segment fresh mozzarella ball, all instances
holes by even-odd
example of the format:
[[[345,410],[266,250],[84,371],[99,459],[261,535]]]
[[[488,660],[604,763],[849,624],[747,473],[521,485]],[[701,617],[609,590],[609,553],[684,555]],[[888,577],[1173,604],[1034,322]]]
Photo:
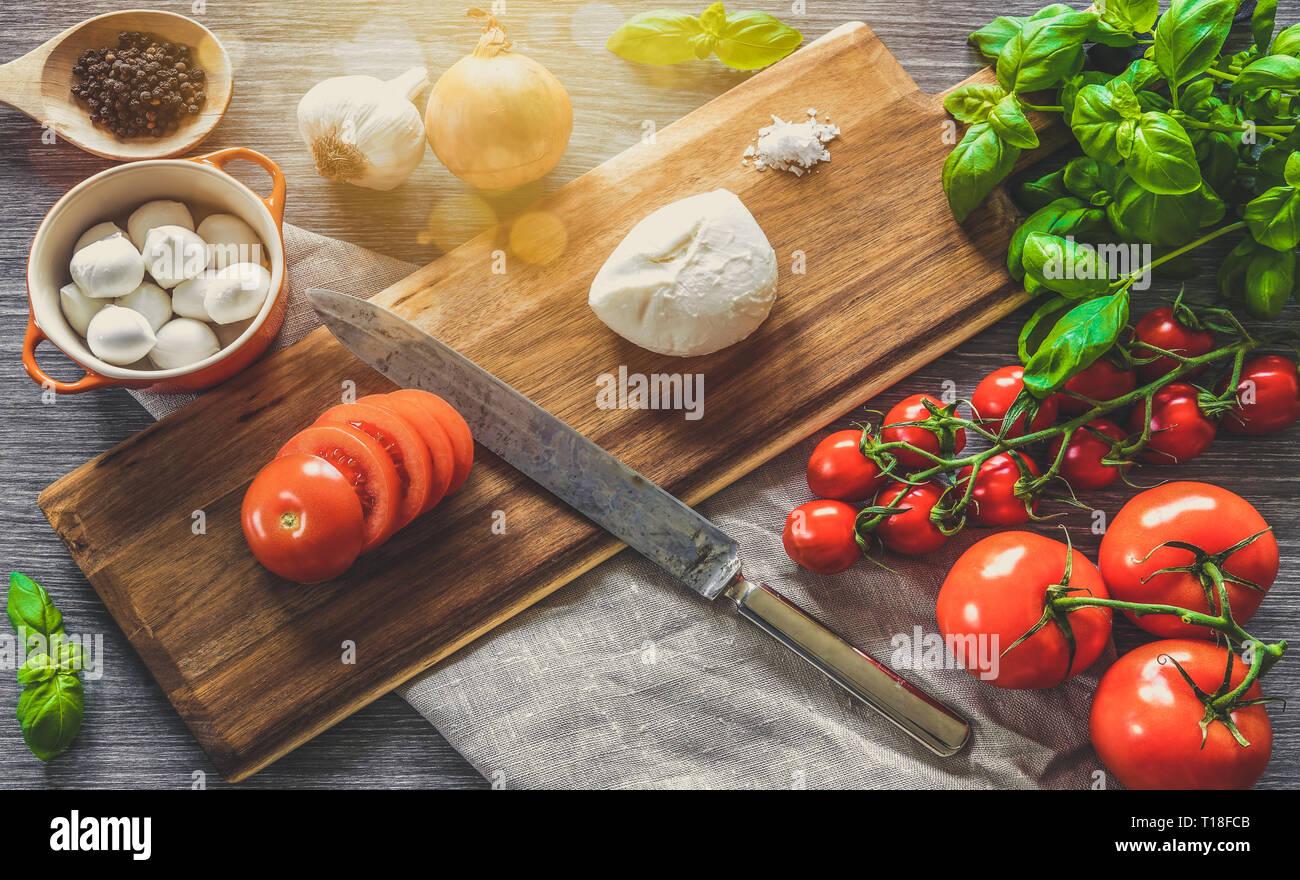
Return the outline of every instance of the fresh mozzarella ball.
[[[176,318],[163,325],[157,332],[156,345],[148,357],[158,369],[170,369],[188,366],[203,360],[218,352],[220,346],[217,337],[207,324],[188,318]]]
[[[233,264],[243,262],[259,262],[262,256],[262,245],[259,236],[243,219],[230,214],[212,214],[198,224],[197,233],[208,245],[209,266],[221,269]]]
[[[214,324],[213,328],[222,348],[226,348],[235,342],[249,327],[253,323],[251,319],[228,324]]]
[[[111,302],[105,299],[96,299],[85,296],[77,285],[72,282],[60,288],[60,301],[63,313],[69,324],[80,336],[85,337],[91,320],[97,312]]]
[[[148,233],[155,228],[163,226],[177,226],[192,231],[196,228],[191,213],[186,205],[177,201],[158,200],[144,203],[132,213],[128,219],[128,230],[131,239],[139,249],[143,250]]]
[[[181,226],[165,225],[150,230],[146,235],[143,253],[144,264],[159,286],[169,289],[184,281],[196,278],[206,270],[207,260],[206,243],[194,232]]]
[[[203,321],[211,321],[213,317],[208,314],[204,305],[204,298],[209,286],[215,279],[205,274],[204,276],[178,284],[172,291],[172,310],[176,315]]]
[[[148,355],[155,345],[156,337],[146,318],[140,312],[108,304],[91,319],[87,332],[87,343],[93,354],[107,363],[122,366],[131,364]]]
[[[116,305],[134,310],[145,316],[155,333],[171,318],[172,312],[171,297],[165,290],[149,282],[144,282],[133,292],[116,300]]]
[[[204,296],[204,309],[217,324],[229,324],[254,317],[262,307],[270,288],[270,274],[263,266],[252,263],[237,263],[219,271],[210,281]]]
[[[127,238],[119,236],[104,239],[86,246],[74,254],[70,263],[70,271],[73,280],[85,295],[96,298],[115,298],[124,296],[139,287],[144,277],[144,265],[141,255]]]
[[[110,221],[104,221],[92,227],[83,233],[74,246],[74,253],[93,243],[109,238],[126,234],[116,224]]]

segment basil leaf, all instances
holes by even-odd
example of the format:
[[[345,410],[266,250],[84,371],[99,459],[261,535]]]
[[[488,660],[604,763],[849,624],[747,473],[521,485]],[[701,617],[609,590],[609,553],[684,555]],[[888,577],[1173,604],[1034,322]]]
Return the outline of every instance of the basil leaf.
[[[1116,189],[1119,185],[1122,172],[1114,166],[1105,164],[1085,155],[1072,160],[1064,167],[1064,184],[1071,194],[1096,206],[1103,206],[1110,202]]]
[[[968,123],[986,122],[993,107],[1006,96],[1006,92],[997,84],[974,83],[957,89],[946,96],[943,103],[945,109],[957,120]]]
[[[953,215],[959,222],[964,221],[969,214],[1012,169],[1021,149],[1001,140],[988,123],[978,123],[970,127],[961,141],[948,156],[943,167],[942,181]]]
[[[80,680],[74,674],[60,673],[50,678],[27,686],[22,693],[18,702],[17,715],[25,742],[36,757],[46,762],[68,748],[80,729],[83,715],[84,691]]]
[[[1289,55],[1270,55],[1253,62],[1244,68],[1230,88],[1230,95],[1235,96],[1254,93],[1263,89],[1274,88],[1292,90],[1300,89],[1300,59]]]
[[[7,601],[7,614],[12,626],[21,636],[23,629],[48,637],[63,631],[63,615],[54,604],[45,590],[34,581],[18,572],[12,572]]]
[[[1254,239],[1259,243],[1275,250],[1290,250],[1300,243],[1300,190],[1289,184],[1271,188],[1247,204],[1242,215]]]
[[[1192,193],[1173,195],[1151,193],[1132,180],[1124,180],[1106,208],[1107,217],[1114,232],[1127,239],[1149,242],[1156,247],[1177,247],[1192,241],[1200,228],[1221,218],[1225,207],[1217,195],[1207,193],[1204,187]]]
[[[1125,82],[1135,93],[1157,81],[1161,75],[1158,67],[1150,60],[1146,58],[1139,58],[1130,63],[1126,69],[1111,80],[1112,85],[1118,82]]]
[[[1064,169],[1059,169],[1035,180],[1026,181],[1019,184],[1015,193],[1017,202],[1028,211],[1035,211],[1062,197],[1069,195],[1064,185]]]
[[[1216,283],[1221,297],[1225,299],[1235,299],[1242,293],[1247,269],[1255,254],[1263,248],[1248,235],[1233,248],[1222,262],[1216,274]]]
[[[1028,17],[1028,21],[1035,21],[1048,18],[1053,18],[1063,14],[1074,12],[1074,8],[1065,3],[1053,3],[1040,9]]]
[[[1293,152],[1288,157],[1285,164],[1283,174],[1284,179],[1287,185],[1294,187],[1300,187],[1300,154]]]
[[[994,132],[1007,143],[1019,148],[1036,148],[1039,144],[1039,138],[1025,115],[1019,100],[1015,94],[1004,96],[989,112],[988,121]]]
[[[996,71],[999,83],[1009,91],[1028,92],[1057,86],[1074,72],[1082,59],[1083,44],[1096,17],[1095,13],[1072,12],[1049,18],[1032,20],[1005,44],[997,59]]]
[[[1137,39],[1131,27],[1120,25],[1102,18],[1094,23],[1089,34],[1089,41],[1112,47],[1121,48],[1130,47],[1137,44]]]
[[[1262,54],[1267,55],[1275,26],[1277,7],[1277,0],[1257,0],[1254,12],[1251,19],[1251,27],[1253,39],[1258,50]]]
[[[1128,291],[1120,291],[1112,295],[1092,299],[1077,306],[1058,321],[1041,345],[1025,365],[1022,384],[1036,397],[1042,399],[1059,390],[1075,375],[1092,364],[1112,347],[1128,320]]]
[[[968,41],[986,60],[995,61],[1005,45],[1028,22],[1025,17],[999,16],[990,23],[969,35]]]
[[[60,671],[58,666],[48,654],[41,653],[29,655],[24,663],[17,671],[17,680],[19,684],[25,686],[43,681],[53,677]]]
[[[1043,339],[1057,318],[1073,307],[1074,302],[1056,294],[1037,308],[1023,326],[1018,337],[1017,346],[1021,365],[1027,363],[1034,353],[1041,345]]]
[[[1179,194],[1193,191],[1199,187],[1202,180],[1193,145],[1181,124],[1168,114],[1157,112],[1148,112],[1143,114],[1131,128],[1121,128],[1117,133],[1116,147],[1125,158],[1125,169],[1132,178],[1147,190],[1160,194]]]
[[[803,41],[802,34],[768,13],[755,11],[726,13],[725,25],[712,49],[722,63],[735,69],[752,70],[768,66],[792,53]]]
[[[1159,0],[1104,0],[1100,5],[1103,19],[1129,32],[1144,33],[1149,32],[1156,21],[1159,10]]]
[[[1026,275],[1047,288],[1074,299],[1098,296],[1108,291],[1111,283],[1109,266],[1098,255],[1096,249],[1055,235],[1031,232],[1023,244],[1022,261]]]
[[[1228,35],[1238,0],[1174,0],[1169,9],[1159,20],[1155,29],[1154,60],[1167,81],[1175,87],[1208,69],[1217,60]]]
[[[1063,108],[1063,117],[1068,123],[1072,116],[1075,99],[1079,90],[1085,86],[1094,84],[1103,85],[1109,83],[1111,79],[1108,75],[1100,71],[1089,70],[1080,73],[1070,78],[1060,90],[1060,102]]]
[[[1068,196],[1056,200],[1030,214],[1014,233],[1008,246],[1007,265],[1009,273],[1018,280],[1025,278],[1025,269],[1022,262],[1024,244],[1031,233],[1044,233],[1058,236],[1073,235],[1088,235],[1099,228],[1104,218],[1104,211],[1092,208],[1078,198]]]
[[[1270,320],[1278,316],[1293,292],[1295,285],[1295,251],[1290,249],[1279,251],[1265,247],[1258,250],[1250,261],[1245,277],[1246,296],[1245,301],[1246,309],[1253,317],[1264,320]]]
[[[1080,89],[1073,103],[1073,111],[1070,123],[1073,133],[1086,154],[1102,162],[1118,166],[1123,160],[1116,143],[1117,134],[1121,125],[1131,118],[1132,109],[1128,106],[1127,95],[1121,98],[1105,85],[1088,85]]]
[[[625,21],[610,37],[605,46],[609,51],[629,61],[654,65],[671,65],[707,56],[714,39],[705,31],[700,19],[682,12],[666,9],[638,13]]]
[[[1294,24],[1281,31],[1274,39],[1268,53],[1275,55],[1286,55],[1295,56],[1300,55],[1300,24]]]
[[[1236,139],[1231,135],[1221,132],[1205,132],[1205,137],[1197,148],[1197,160],[1201,167],[1203,177],[1207,184],[1216,191],[1228,191],[1234,182],[1239,160]]]

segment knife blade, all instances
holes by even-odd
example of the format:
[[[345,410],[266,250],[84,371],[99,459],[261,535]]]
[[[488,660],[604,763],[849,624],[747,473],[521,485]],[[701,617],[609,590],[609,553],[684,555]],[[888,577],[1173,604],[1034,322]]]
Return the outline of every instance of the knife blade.
[[[466,418],[476,441],[703,597],[711,600],[726,595],[739,613],[819,669],[855,697],[880,712],[918,742],[943,757],[957,753],[969,739],[970,725],[953,711],[839,637],[773,590],[743,578],[738,544],[713,523],[499,379],[403,317],[369,301],[329,290],[309,289],[306,296],[332,334],[349,350],[401,387],[424,389],[442,396]]]

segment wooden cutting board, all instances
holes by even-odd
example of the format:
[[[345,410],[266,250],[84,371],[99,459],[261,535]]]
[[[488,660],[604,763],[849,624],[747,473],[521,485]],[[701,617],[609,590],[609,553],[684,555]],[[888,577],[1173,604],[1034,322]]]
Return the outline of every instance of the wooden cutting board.
[[[938,179],[951,143],[939,97],[922,93],[865,24],[846,24],[546,198],[526,225],[490,230],[375,297],[493,372],[688,503],[699,502],[1018,306],[1023,297],[1002,266],[1013,217],[1001,193],[960,227],[950,216]],[[355,381],[357,395],[389,389],[387,382],[319,330],[49,486],[38,503],[218,769],[231,781],[244,778],[617,552],[619,544],[481,448],[468,485],[332,584],[304,588],[269,575],[248,553],[239,526],[240,499],[254,474],[293,433],[310,423]],[[779,296],[770,317],[748,341],[703,358],[675,359],[643,351],[611,333],[585,305],[590,281],[607,255],[640,218],[672,200],[719,187],[735,191],[764,228],[780,260]],[[795,119],[814,106],[843,129],[830,162],[804,178],[741,166],[740,155],[772,113]],[[624,367],[631,373],[703,373],[704,418],[688,421],[680,411],[597,408],[597,379]],[[194,512],[203,511],[207,533],[194,534]]]

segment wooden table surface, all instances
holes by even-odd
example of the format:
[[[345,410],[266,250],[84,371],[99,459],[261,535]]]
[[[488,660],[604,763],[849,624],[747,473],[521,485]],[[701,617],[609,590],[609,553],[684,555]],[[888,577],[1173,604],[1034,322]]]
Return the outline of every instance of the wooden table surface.
[[[553,0],[508,0],[504,17],[519,49],[543,62],[563,80],[575,103],[575,132],[564,162],[542,184],[506,198],[481,198],[442,169],[430,153],[406,185],[390,193],[373,193],[318,178],[298,134],[294,111],[298,98],[319,79],[349,72],[391,77],[412,64],[426,64],[433,78],[472,47],[477,31],[461,14],[464,2],[258,0],[210,4],[197,17],[224,41],[236,66],[236,91],[227,116],[203,148],[247,145],[279,161],[289,179],[288,222],[422,264],[497,218],[509,218],[541,193],[570,180],[743,79],[712,61],[668,70],[632,66],[604,52],[604,39],[624,16],[665,4],[695,10],[691,3]],[[21,368],[19,354],[27,310],[24,281],[27,246],[45,211],[65,190],[109,164],[63,143],[47,143],[39,126],[17,112],[0,106],[0,176],[7,220],[0,228],[0,441],[7,490],[0,499],[4,567],[32,575],[50,591],[74,631],[104,635],[104,677],[89,683],[86,723],[72,750],[46,765],[28,754],[12,716],[19,689],[10,671],[0,675],[0,787],[182,787],[224,785],[35,506],[37,495],[48,483],[149,424],[151,418],[123,391],[97,392],[46,404]],[[425,720],[398,697],[386,696],[239,786],[244,787],[484,787],[486,783]],[[922,88],[938,92],[979,69],[964,36],[998,14],[1033,12],[1042,2],[975,0],[954,4],[932,0],[819,0],[797,16],[788,2],[749,0],[740,5],[776,13],[812,39],[848,19],[868,22]],[[1254,502],[1277,531],[1285,561],[1300,556],[1300,515],[1293,510],[1300,464],[1300,434],[1245,441],[1223,440],[1178,476],[1220,482]],[[999,324],[879,399],[886,403],[951,377],[965,395],[976,377],[1013,359],[1018,316]],[[15,58],[69,25],[121,6],[86,0],[51,0],[0,11],[0,60]],[[1251,629],[1276,638],[1300,632],[1300,565],[1284,563],[1282,575]],[[1294,787],[1300,779],[1300,718],[1274,711],[1275,753],[1262,787]],[[1269,679],[1270,693],[1300,693],[1300,661],[1290,657]],[[72,379],[75,369],[46,347],[41,361],[59,378]],[[1283,0],[1278,21],[1300,21],[1300,0]],[[140,4],[192,15],[190,2]],[[1121,649],[1142,640],[1129,628],[1116,632]],[[1112,513],[1129,493],[1118,492],[1101,498]],[[262,183],[255,172],[245,179],[256,189]],[[1173,291],[1156,286],[1148,300]],[[813,107],[818,96],[797,96]],[[1203,281],[1188,288],[1209,293]]]

